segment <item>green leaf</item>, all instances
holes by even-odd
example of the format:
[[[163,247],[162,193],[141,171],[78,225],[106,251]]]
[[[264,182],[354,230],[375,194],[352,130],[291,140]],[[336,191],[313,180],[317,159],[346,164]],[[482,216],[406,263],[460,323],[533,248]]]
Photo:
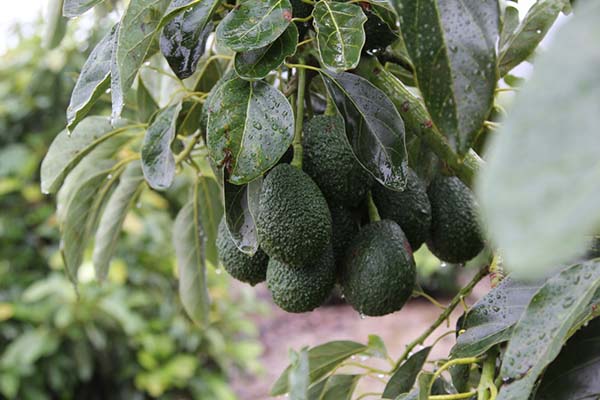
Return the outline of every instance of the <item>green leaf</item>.
[[[124,104],[124,100],[127,92],[131,87],[138,71],[145,59],[150,49],[163,16],[170,2],[169,0],[131,0],[123,16],[118,30],[116,44],[111,63],[112,119],[120,117]]]
[[[264,47],[272,42],[280,36],[286,29],[290,23],[292,16],[292,8],[289,0],[243,0],[237,8],[229,12],[219,25],[216,32],[217,36],[217,40],[234,51],[240,52],[258,49]]]
[[[428,357],[432,347],[426,347],[413,355],[396,370],[389,380],[384,390],[382,397],[388,399],[394,399],[398,396],[403,393],[409,392],[416,382],[418,374],[420,373]]]
[[[491,138],[486,156],[487,163],[476,183],[483,216],[495,245],[500,248],[507,268],[520,276],[539,276],[545,269],[569,262],[584,252],[588,242],[587,236],[593,234],[600,225],[600,214],[597,201],[600,196],[600,159],[598,155],[598,111],[600,107],[600,80],[594,68],[588,67],[595,64],[600,56],[600,47],[586,48],[572,44],[585,42],[587,38],[600,36],[600,4],[596,2],[582,3],[576,18],[558,32],[549,50],[537,59],[533,76],[521,89],[514,102],[512,108],[499,133]]]
[[[466,331],[459,335],[451,353],[453,358],[475,357],[483,354],[494,345],[507,341],[512,333],[512,328],[522,315],[534,294],[539,290],[544,281],[529,282],[520,282],[508,277],[479,301],[468,311],[461,327]]]
[[[160,48],[162,53],[176,76],[180,79],[185,79],[192,75],[196,70],[197,65],[200,58],[204,52],[207,38],[212,31],[213,26],[211,22],[211,18],[220,2],[219,0],[206,0],[192,6],[175,16],[163,29],[160,38]]]
[[[600,397],[600,351],[600,319],[595,319],[586,327],[577,333],[569,340],[556,359],[547,369],[539,385],[534,400],[564,400],[593,399]]]
[[[262,81],[248,82],[236,77],[217,87],[211,94],[206,104],[208,115],[208,135],[207,142],[210,155],[214,162],[225,167],[228,173],[228,181],[234,184],[242,184],[247,183],[259,177],[276,164],[292,143],[294,132],[294,121],[292,108],[283,94],[273,87]]]
[[[316,382],[333,370],[344,361],[351,356],[362,352],[366,350],[367,346],[356,342],[348,341],[333,341],[314,347],[308,351],[310,370],[310,382]],[[271,396],[278,396],[289,392],[288,379],[290,371],[290,367],[288,367],[277,380],[271,391]]]
[[[122,120],[113,127],[110,122],[109,118],[103,117],[89,117],[82,121],[73,132],[72,136],[65,130],[59,133],[50,146],[41,166],[41,191],[44,193],[55,193],[60,187],[68,173],[91,151],[99,145],[112,137],[129,132],[135,132],[139,127],[132,125],[128,125],[127,121]]]
[[[416,389],[418,392],[417,400],[429,400],[429,389],[431,385],[433,378],[434,374],[429,372],[422,372],[418,378],[418,385]]]
[[[388,354],[386,346],[383,340],[380,336],[371,334],[368,338],[368,347],[365,353],[373,357],[384,359],[388,358]]]
[[[47,15],[44,16],[44,32],[42,38],[43,47],[48,50],[52,49],[59,46],[66,32],[67,19],[62,14],[63,4],[63,0],[49,0],[47,7]]]
[[[207,262],[216,267],[218,263],[218,253],[216,245],[216,239],[218,230],[218,226],[223,214],[223,207],[221,199],[221,190],[215,179],[203,176],[198,178],[197,188],[198,192],[198,200],[202,206],[200,208],[200,218],[204,235],[205,258]]]
[[[170,187],[175,176],[175,158],[171,150],[171,144],[175,136],[175,130],[177,118],[181,108],[181,103],[177,103],[160,111],[148,129],[145,135],[141,151],[142,169],[147,182],[153,189],[160,190],[164,190]]]
[[[138,85],[136,94],[137,110],[138,120],[142,122],[148,122],[154,114],[159,108],[158,104],[156,102],[149,91],[144,82],[141,75],[138,80]]]
[[[414,65],[417,82],[428,110],[434,123],[448,138],[452,146],[462,155],[466,154],[476,139],[492,107],[497,79],[496,60],[496,43],[499,33],[500,10],[497,0],[464,1],[459,0],[393,0],[392,4],[396,7],[399,17],[405,43]]]
[[[347,138],[355,156],[365,169],[371,173],[380,183],[392,189],[400,190],[404,189],[407,160],[405,144],[405,130],[403,121],[390,99],[380,90],[365,79],[356,75],[348,73],[335,74],[321,71],[321,75],[329,93],[342,116]]]
[[[112,54],[116,41],[116,34],[118,30],[118,23],[110,31],[94,48],[83,66],[72,93],[69,105],[67,109],[67,129],[70,131],[81,121],[90,110],[96,101],[105,93],[109,86]]]
[[[502,49],[517,29],[519,25],[519,12],[517,4],[508,3],[505,8],[503,16],[503,20],[499,43],[498,47]]]
[[[290,398],[292,400],[308,400],[307,393],[308,395],[309,377],[309,362],[307,349],[305,348],[297,353],[292,351],[290,354],[292,360],[288,380],[289,378]]]
[[[104,211],[101,216],[95,236],[93,256],[93,262],[95,269],[97,280],[105,280],[108,272],[110,261],[114,253],[124,220],[129,210],[143,187],[144,180],[140,162],[135,161],[128,165],[121,177],[119,183],[114,191],[109,198]]]
[[[262,177],[246,185],[233,185],[223,180],[223,195],[225,207],[225,213],[227,226],[231,236],[237,247],[243,252],[252,255],[257,251],[259,246],[255,220],[258,214],[258,204],[260,193],[262,186]]]
[[[201,212],[200,193],[196,186],[191,192],[191,200],[183,206],[176,217],[173,227],[173,239],[178,268],[179,280],[179,295],[184,308],[189,317],[199,326],[205,326],[208,320],[209,307],[210,303],[206,280],[205,247],[205,235],[201,219]]]
[[[309,399],[328,400],[351,400],[355,389],[362,375],[351,375],[342,374],[338,375],[333,375],[326,379],[321,393],[319,397],[309,397]]]
[[[317,36],[317,41],[320,58],[323,66],[335,72],[340,72],[355,68],[360,60],[361,51],[365,41],[364,25],[367,19],[359,5],[350,3],[333,2],[328,0],[320,0],[313,9],[313,23]]]
[[[71,18],[77,17],[81,15],[99,3],[104,0],[64,0],[62,11],[64,17]]]
[[[298,43],[298,30],[295,24],[290,24],[281,36],[267,46],[254,50],[243,52],[239,52],[235,54],[234,64],[236,72],[241,78],[252,80],[255,79],[261,79],[265,77],[272,71],[278,68],[283,62],[285,58],[294,54]]]
[[[562,9],[569,4],[569,0],[541,0],[534,3],[521,23],[513,33],[501,43],[499,48],[498,65],[501,77],[512,69],[531,56],[554,23]]]
[[[587,308],[596,291],[600,286],[600,266],[597,260],[572,266],[551,278],[546,283],[534,296],[522,317],[516,325],[504,355],[500,373],[505,382],[500,391],[498,400],[520,400],[528,398],[536,381],[548,364],[554,360],[566,340],[570,331],[582,312]]]

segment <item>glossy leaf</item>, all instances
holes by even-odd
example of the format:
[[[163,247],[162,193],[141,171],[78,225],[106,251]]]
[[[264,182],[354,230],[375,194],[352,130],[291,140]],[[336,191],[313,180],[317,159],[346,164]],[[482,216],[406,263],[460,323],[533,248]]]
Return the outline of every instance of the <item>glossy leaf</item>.
[[[214,266],[218,265],[218,253],[216,245],[216,241],[219,224],[223,214],[223,207],[221,199],[221,190],[215,179],[203,176],[197,179],[198,202],[202,205],[199,209],[200,213],[200,217],[204,234],[205,260]]]
[[[223,195],[225,207],[225,213],[227,226],[233,240],[239,249],[248,254],[253,255],[258,249],[259,246],[255,220],[258,214],[258,202],[262,185],[262,177],[246,185],[234,185],[224,181],[223,184]]]
[[[310,382],[316,382],[334,369],[340,364],[353,355],[360,353],[366,350],[367,346],[356,342],[348,341],[333,341],[312,348],[308,351],[310,370]],[[277,380],[271,391],[271,396],[278,396],[289,392],[288,379],[290,368],[289,366]]]
[[[327,0],[320,0],[313,9],[313,23],[317,36],[317,41],[320,58],[323,66],[335,72],[340,72],[355,68],[358,64],[365,41],[364,25],[367,19],[360,6],[352,3],[335,2]]]
[[[145,122],[149,121],[156,111],[158,111],[159,107],[146,86],[141,76],[140,76],[138,80],[138,85],[136,94],[137,110],[138,120]]]
[[[111,63],[112,119],[120,117],[124,104],[124,100],[127,92],[131,87],[138,71],[145,59],[150,49],[163,16],[170,2],[169,0],[131,0],[123,16],[118,30],[116,44]]]
[[[103,95],[110,85],[110,77],[112,53],[116,43],[116,34],[118,31],[118,23],[109,32],[94,48],[83,66],[72,93],[69,105],[67,109],[67,129],[70,131],[82,120],[89,111],[95,102]]]
[[[541,289],[535,294],[525,312],[515,327],[504,356],[500,373],[505,382],[500,391],[498,400],[520,400],[528,398],[536,381],[546,367],[559,353],[561,348],[567,339],[570,331],[582,312],[587,308],[594,295],[600,286],[600,266],[596,260],[570,267],[559,274],[549,279]]]
[[[305,347],[299,353],[291,352],[292,363],[291,363],[289,375],[289,385],[290,391],[289,396],[291,400],[308,400],[309,374],[309,362],[308,353]]]
[[[205,326],[208,320],[209,307],[210,303],[206,280],[205,247],[205,235],[201,220],[201,204],[198,190],[191,190],[191,200],[184,205],[177,215],[173,227],[173,241],[177,260],[179,280],[179,295],[184,308],[189,317],[199,326]]]
[[[452,358],[475,357],[483,354],[494,345],[507,341],[512,333],[512,328],[522,315],[534,294],[539,290],[544,281],[528,282],[519,282],[508,277],[473,306],[468,312],[461,327],[465,331],[458,336],[456,343],[451,352]]]
[[[558,17],[559,13],[569,4],[569,0],[542,0],[534,3],[523,20],[512,34],[501,43],[499,48],[498,65],[501,77],[505,74],[532,55]]]
[[[192,6],[176,15],[163,29],[160,38],[160,48],[162,53],[173,71],[178,78],[183,79],[187,78],[195,72],[199,59],[203,54],[205,49],[206,41],[213,28],[211,20],[213,14],[220,2],[219,0],[205,0]]]
[[[418,374],[420,373],[427,359],[431,350],[431,347],[426,347],[413,355],[396,370],[389,380],[384,390],[382,397],[386,399],[394,399],[398,396],[403,393],[409,392],[416,382]]]
[[[596,232],[600,223],[597,200],[600,196],[600,159],[598,155],[598,135],[597,112],[600,108],[600,81],[594,68],[588,68],[600,58],[600,47],[586,48],[572,44],[585,42],[587,38],[600,36],[600,2],[582,3],[576,18],[558,31],[550,49],[536,60],[535,73],[520,90],[500,131],[492,137],[486,155],[487,163],[476,184],[483,216],[495,245],[501,249],[507,268],[521,276],[539,276],[545,269],[569,262],[584,252],[588,242],[587,236]]]
[[[175,158],[170,147],[175,136],[175,130],[177,117],[181,109],[181,102],[159,112],[147,131],[143,143],[141,151],[142,167],[145,179],[151,187],[157,190],[164,190],[171,186],[175,175]]]
[[[492,107],[497,79],[496,60],[496,43],[499,33],[499,6],[497,0],[464,1],[460,0],[391,0],[398,12],[405,43],[415,68],[415,73],[418,85],[433,122],[448,138],[452,146],[462,155],[466,154],[476,139]]]
[[[321,76],[341,115],[346,128],[346,134],[355,156],[365,169],[371,173],[380,183],[392,189],[400,190],[404,188],[407,159],[405,144],[405,130],[403,121],[390,99],[380,90],[365,79],[356,75],[348,73],[337,74],[325,72],[321,72]]]
[[[66,130],[59,133],[50,146],[41,166],[41,191],[44,193],[55,193],[61,185],[67,174],[91,151],[99,145],[109,139],[117,135],[124,134],[129,131],[134,131],[139,128],[134,125],[129,125],[125,120],[118,122],[113,128],[108,117],[89,117],[82,121],[73,132],[70,136]]]
[[[245,0],[240,3],[238,7],[228,13],[219,25],[216,32],[218,40],[224,45],[237,52],[249,51],[261,48],[266,46],[278,38],[286,29],[290,23],[292,16],[292,8],[289,0]]]
[[[63,15],[68,18],[73,18],[81,15],[87,11],[92,8],[103,0],[64,0],[62,11]]]
[[[100,218],[94,241],[93,262],[95,269],[97,279],[101,280],[105,280],[109,269],[109,264],[115,251],[118,239],[120,235],[123,223],[133,203],[143,187],[144,178],[139,160],[128,165],[121,177],[119,183],[110,197],[107,202],[106,207]]]
[[[600,319],[595,319],[586,327],[577,333],[569,340],[556,359],[545,372],[535,396],[534,400],[563,400],[594,399],[600,397]]]
[[[208,133],[207,142],[210,155],[215,163],[224,166],[228,174],[228,181],[235,184],[247,183],[259,177],[276,164],[291,144],[294,134],[294,120],[291,106],[283,94],[273,87],[262,81],[250,82],[237,78],[220,85],[210,96],[205,106],[208,112]]]
[[[294,54],[298,43],[298,30],[295,24],[290,24],[283,34],[274,41],[265,47],[254,50],[236,53],[234,64],[236,72],[241,78],[248,79],[261,79],[265,77],[272,71],[278,68],[283,62],[285,58]]]

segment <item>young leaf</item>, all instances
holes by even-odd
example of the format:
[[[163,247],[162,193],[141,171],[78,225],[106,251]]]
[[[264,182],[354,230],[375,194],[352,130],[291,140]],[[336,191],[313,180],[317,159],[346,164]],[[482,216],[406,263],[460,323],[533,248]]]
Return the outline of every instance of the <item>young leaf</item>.
[[[136,75],[147,55],[164,13],[170,2],[169,0],[131,0],[122,18],[117,35],[116,44],[111,62],[111,83],[112,105],[112,116],[113,120],[120,116],[123,108],[126,93],[132,85]]]
[[[94,48],[83,66],[72,93],[69,105],[67,109],[67,129],[70,131],[84,118],[98,98],[104,94],[110,83],[110,75],[112,54],[116,41],[116,35],[118,31],[118,23],[109,32]]]
[[[462,155],[466,154],[476,139],[492,107],[497,79],[496,60],[496,43],[499,33],[499,5],[497,0],[464,1],[458,0],[393,0],[392,4],[396,7],[400,20],[405,43],[414,65],[417,82],[432,119],[435,124],[448,138],[455,149]]]
[[[459,335],[451,353],[453,358],[475,357],[483,354],[494,345],[507,341],[510,337],[513,325],[519,320],[533,296],[545,281],[527,282],[520,282],[508,277],[473,306],[468,312],[461,327],[466,331]]]
[[[218,264],[218,251],[216,245],[218,226],[223,214],[223,208],[221,198],[221,190],[218,184],[213,178],[205,177],[199,177],[197,185],[198,195],[198,200],[202,206],[199,209],[205,241],[204,245],[205,249],[205,258],[207,262],[215,266]]]
[[[575,265],[550,278],[540,290],[535,294],[525,312],[515,327],[504,356],[500,373],[506,383],[502,386],[497,400],[519,400],[528,398],[536,381],[546,367],[559,353],[561,348],[568,337],[569,332],[583,310],[589,306],[590,301],[600,286],[600,266],[597,259],[581,264]]]
[[[250,82],[237,78],[220,85],[209,97],[206,104],[208,115],[208,133],[207,142],[210,155],[214,162],[225,167],[229,175],[228,180],[235,185],[247,183],[259,177],[272,167],[283,155],[291,144],[294,134],[294,120],[291,106],[281,92],[262,81]]]
[[[135,199],[143,187],[143,183],[144,179],[139,161],[135,161],[128,165],[121,177],[119,183],[107,202],[106,207],[100,219],[95,236],[93,256],[93,262],[95,269],[97,280],[105,280],[108,272],[110,261],[114,253],[124,220]]]
[[[142,122],[148,122],[154,114],[159,108],[158,105],[145,85],[141,75],[138,80],[138,85],[136,95],[137,109],[138,120]]]
[[[191,191],[191,199],[178,213],[173,226],[173,239],[179,274],[179,295],[184,308],[189,317],[199,326],[203,326],[207,324],[210,303],[206,280],[205,247],[205,236],[201,218],[201,210],[202,206],[197,186]]]
[[[298,30],[295,24],[290,24],[283,34],[270,44],[262,48],[244,52],[239,52],[235,54],[234,66],[237,74],[242,78],[251,80],[256,79],[261,79],[268,75],[271,71],[277,69],[283,62],[285,58],[294,54],[298,43]]]
[[[181,109],[181,103],[177,103],[176,105],[170,106],[158,113],[152,124],[148,127],[141,150],[142,167],[145,179],[153,189],[160,190],[165,190],[171,185],[175,176],[175,158],[171,150],[171,144],[175,136],[175,130],[177,117]]]
[[[64,17],[71,18],[77,17],[81,15],[87,11],[92,8],[103,0],[64,0],[62,11]]]
[[[407,161],[405,143],[405,130],[403,121],[390,99],[381,91],[364,78],[348,73],[335,74],[321,71],[321,75],[329,93],[343,118],[349,143],[355,155],[364,168],[368,171],[382,184],[392,189],[403,190],[405,183],[405,172]]]
[[[292,351],[290,354],[292,361],[289,374],[290,400],[308,400],[309,372],[309,362],[307,350],[304,348],[298,353]]]
[[[588,243],[587,235],[593,234],[600,225],[600,214],[597,201],[600,196],[600,159],[598,155],[598,111],[600,107],[600,81],[594,68],[588,68],[600,58],[600,47],[586,48],[572,44],[584,42],[587,38],[600,36],[600,2],[582,3],[575,22],[565,25],[557,34],[550,50],[536,59],[534,75],[521,89],[501,130],[489,144],[486,167],[479,176],[476,188],[480,199],[481,209],[492,239],[502,252],[507,267],[520,276],[539,276],[545,269],[570,261],[583,252]]]
[[[243,252],[252,255],[258,250],[258,239],[255,221],[258,214],[258,202],[262,185],[262,178],[259,178],[254,181],[246,185],[234,185],[223,180],[223,195],[225,207],[225,213],[227,226],[233,240],[238,248]]]
[[[498,61],[498,66],[501,76],[503,76],[516,66],[532,55],[551,27],[554,23],[561,11],[569,4],[569,0],[543,0],[535,2],[528,12],[524,19],[515,31],[510,36],[500,43]]]
[[[348,341],[333,341],[314,347],[308,351],[310,370],[310,382],[316,382],[334,369],[345,360],[353,355],[360,353],[366,350],[367,346],[356,342]],[[289,392],[288,378],[290,371],[290,367],[288,367],[277,380],[271,391],[271,396],[278,396]]]
[[[590,322],[588,326],[579,331],[569,340],[556,359],[547,369],[537,389],[534,400],[570,400],[599,398],[600,394],[600,350],[600,319],[595,319]]]
[[[192,6],[174,17],[163,29],[160,38],[160,49],[176,76],[180,79],[185,79],[192,75],[196,70],[197,65],[200,58],[204,52],[207,38],[212,31],[212,27],[211,19],[213,14],[220,2],[219,0],[206,0]]]
[[[219,25],[216,32],[217,36],[217,40],[234,51],[239,52],[254,50],[264,47],[272,42],[280,36],[287,28],[292,18],[292,8],[289,0],[243,0],[237,8],[229,12]]]
[[[61,185],[67,174],[91,151],[99,145],[112,137],[129,132],[134,132],[140,128],[136,126],[128,124],[127,121],[122,120],[116,123],[114,127],[110,124],[109,118],[103,117],[89,117],[82,121],[70,136],[66,129],[59,133],[52,143],[41,165],[41,191],[44,193],[55,193]]]
[[[396,370],[389,380],[384,390],[382,397],[385,399],[394,399],[398,396],[403,393],[409,392],[414,385],[418,376],[424,365],[431,350],[431,347],[426,347],[413,355]]]
[[[323,66],[335,72],[340,72],[355,68],[360,60],[361,51],[365,41],[364,23],[367,19],[359,5],[350,3],[334,2],[327,0],[320,0],[313,9],[313,23],[317,36],[318,49]]]

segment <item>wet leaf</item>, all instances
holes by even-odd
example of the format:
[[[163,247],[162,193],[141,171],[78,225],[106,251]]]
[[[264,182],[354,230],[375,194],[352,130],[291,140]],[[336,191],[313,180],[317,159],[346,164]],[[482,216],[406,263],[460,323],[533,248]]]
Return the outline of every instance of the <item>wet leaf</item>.
[[[398,396],[403,393],[409,392],[416,382],[418,374],[420,373],[427,359],[431,350],[431,347],[426,347],[413,355],[398,368],[390,378],[384,390],[382,397],[386,399],[394,399]]]
[[[213,14],[220,3],[220,0],[206,0],[192,6],[176,15],[163,29],[160,38],[160,49],[176,76],[181,79],[187,78],[195,72],[199,60],[204,52],[207,38],[212,31],[213,26],[211,20]]]
[[[87,11],[92,8],[103,0],[64,0],[62,11],[64,17],[73,18],[81,15]]]
[[[466,154],[476,139],[492,107],[497,80],[496,59],[496,42],[498,38],[500,14],[498,0],[463,1],[459,0],[391,0],[400,17],[403,38],[415,68],[416,80],[434,124],[447,136],[452,146],[462,155]]]
[[[237,247],[242,251],[252,256],[258,249],[259,246],[255,220],[258,214],[258,204],[260,193],[262,186],[262,178],[259,178],[254,181],[246,185],[233,185],[223,180],[223,195],[225,207],[225,213],[227,226],[231,236]]]
[[[246,79],[262,79],[282,64],[285,58],[294,54],[298,43],[298,30],[295,24],[290,24],[283,34],[270,44],[262,48],[245,52],[239,52],[235,54],[235,70],[240,77]]]
[[[138,82],[138,86],[136,94],[138,120],[142,122],[148,122],[154,114],[159,109],[158,105],[154,99],[149,91],[140,75]]]
[[[218,184],[213,178],[205,177],[198,177],[197,182],[198,200],[201,205],[199,211],[205,240],[204,244],[205,250],[205,260],[214,266],[218,266],[218,251],[216,245],[218,226],[223,214],[223,207],[221,199],[221,190]]]
[[[154,120],[148,128],[143,143],[141,151],[142,167],[145,179],[152,188],[158,190],[164,190],[171,186],[175,175],[175,158],[170,147],[175,136],[175,130],[177,117],[181,109],[181,102],[175,105],[170,106],[159,112]]]
[[[273,87],[262,81],[250,82],[237,78],[228,81],[216,88],[209,97],[206,104],[208,115],[208,133],[207,142],[210,156],[217,165],[224,167],[228,174],[228,181],[234,184],[244,184],[256,179],[277,163],[291,144],[294,134],[294,120],[291,106],[283,94]]]
[[[340,364],[353,355],[360,353],[366,350],[367,346],[356,342],[348,341],[333,341],[312,348],[308,351],[310,370],[310,383],[316,382],[334,369]],[[288,379],[290,368],[289,366],[277,380],[271,391],[271,396],[278,396],[289,392]]]
[[[332,97],[345,123],[347,137],[355,155],[364,168],[368,171],[382,184],[392,189],[400,190],[404,188],[407,159],[404,139],[405,130],[403,121],[390,99],[380,90],[365,79],[356,75],[348,73],[336,74],[322,71],[321,75],[329,93]]]
[[[112,54],[116,41],[116,34],[118,30],[118,23],[111,30],[94,48],[83,66],[75,86],[71,95],[70,103],[67,109],[67,129],[72,130],[85,116],[89,111],[93,105],[106,91],[109,87],[110,83],[110,75]]]
[[[292,8],[289,0],[243,0],[237,8],[229,12],[219,25],[216,32],[218,40],[224,45],[237,52],[243,52],[258,49],[266,46],[279,37],[286,29],[290,23],[292,16]]]
[[[126,215],[143,187],[144,178],[139,161],[135,161],[128,165],[122,175],[118,184],[108,200],[106,206],[99,221],[98,228],[95,235],[93,257],[93,262],[95,269],[97,280],[105,280],[109,269],[109,264],[114,254],[117,243]]]
[[[597,112],[600,108],[600,81],[594,68],[588,68],[600,60],[600,47],[587,48],[572,45],[600,35],[600,2],[582,3],[576,18],[558,31],[549,50],[536,59],[535,72],[529,81],[522,86],[500,131],[491,138],[486,156],[487,163],[476,183],[482,213],[495,246],[501,248],[506,267],[516,275],[530,277],[543,275],[546,270],[562,263],[567,263],[585,252],[588,242],[587,236],[595,233],[600,225],[598,206],[600,191]]]
[[[365,42],[364,25],[367,19],[359,5],[350,3],[334,2],[326,0],[321,0],[315,6],[313,12],[313,23],[317,36],[318,49],[323,66],[335,72],[340,72],[355,68],[360,60],[361,51]]]
[[[570,267],[549,279],[541,289],[535,294],[525,312],[519,321],[515,326],[503,358],[500,374],[505,382],[500,391],[498,400],[520,400],[528,398],[536,381],[548,364],[555,359],[567,339],[570,331],[582,312],[586,309],[600,285],[600,264],[595,260]]]

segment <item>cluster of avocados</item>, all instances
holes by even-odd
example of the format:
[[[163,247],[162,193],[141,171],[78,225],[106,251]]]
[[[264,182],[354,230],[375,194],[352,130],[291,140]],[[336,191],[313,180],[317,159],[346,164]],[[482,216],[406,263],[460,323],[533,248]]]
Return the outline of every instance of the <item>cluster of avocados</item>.
[[[326,302],[337,283],[346,301],[361,314],[371,316],[385,315],[401,309],[411,295],[416,281],[416,271],[413,252],[424,243],[441,260],[453,263],[463,263],[475,257],[484,247],[476,213],[476,206],[472,193],[458,178],[439,175],[427,186],[414,171],[408,170],[406,188],[402,191],[393,191],[378,184],[356,159],[346,138],[344,123],[338,116],[318,115],[305,122],[303,133],[303,169],[281,162],[267,174],[263,182],[256,222],[260,248],[253,256],[242,253],[233,242],[222,220],[217,242],[222,265],[234,278],[252,285],[265,281],[275,303],[285,311],[297,313],[311,311]],[[368,211],[369,192],[382,220],[369,221]]]

